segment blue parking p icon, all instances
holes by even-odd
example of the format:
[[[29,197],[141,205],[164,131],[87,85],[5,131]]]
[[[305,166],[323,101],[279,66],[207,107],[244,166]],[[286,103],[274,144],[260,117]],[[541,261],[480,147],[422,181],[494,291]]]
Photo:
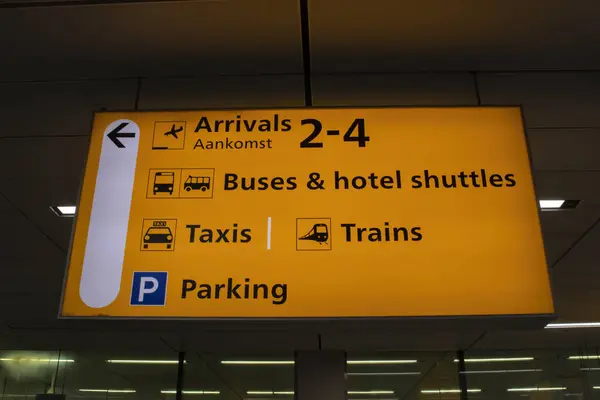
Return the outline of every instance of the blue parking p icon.
[[[166,300],[167,272],[134,272],[132,285],[130,305],[165,306]]]

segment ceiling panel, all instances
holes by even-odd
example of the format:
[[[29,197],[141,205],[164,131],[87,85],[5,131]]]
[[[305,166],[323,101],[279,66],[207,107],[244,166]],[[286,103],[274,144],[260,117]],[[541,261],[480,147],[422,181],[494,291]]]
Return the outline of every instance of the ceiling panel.
[[[303,76],[299,74],[293,75],[236,76],[199,77],[195,78],[177,78],[149,79],[143,80],[139,105],[140,109],[159,110],[182,109],[229,108],[268,107],[295,107],[304,105],[304,85]]]
[[[600,187],[595,183],[600,181],[600,171],[593,171],[535,171],[534,175],[536,186],[536,192],[539,199],[567,199],[584,200],[580,207],[595,209],[597,211],[600,206]]]
[[[544,211],[540,213],[540,218],[544,235],[561,234],[581,234],[591,226],[597,219],[600,215],[600,210],[592,208],[586,208],[582,207],[574,210],[556,211]]]
[[[554,275],[570,282],[579,282],[593,288],[600,288],[600,268],[598,268],[600,261],[598,256],[600,253],[598,249],[598,244],[600,241],[600,214],[588,228],[579,235],[579,239],[575,247],[562,259],[560,264],[555,267]]]
[[[105,80],[98,81],[41,82],[37,83],[0,83],[0,118],[3,122],[3,128],[0,132],[0,137],[13,137],[55,135],[63,136],[68,135],[88,135],[92,125],[94,111],[121,109],[130,109],[134,107],[137,87],[137,80]],[[0,9],[0,20],[3,14]],[[3,40],[0,32],[0,42]],[[7,76],[3,74],[0,78]]]
[[[600,158],[597,153],[600,146],[600,126],[599,128],[565,129],[528,129],[528,140],[531,152],[533,165],[536,170],[600,170]]]
[[[88,6],[56,7],[42,7],[0,10],[0,46],[3,50],[3,80],[16,80],[104,77],[195,76],[208,73],[231,74],[301,72],[301,54],[298,3],[294,1],[266,0],[187,1],[153,2]]]
[[[583,329],[577,330],[570,330],[548,329],[550,330],[528,331],[503,331],[487,332],[485,336],[475,344],[472,350],[525,349],[532,349],[531,355],[535,356],[535,349],[561,349],[565,351],[565,355],[570,355],[577,354],[578,348],[585,346],[600,346],[600,338],[594,330]],[[526,356],[526,354],[521,354],[520,356]],[[518,353],[512,356],[519,356]]]
[[[38,179],[36,185],[31,185],[22,179],[15,179],[10,180],[4,179],[0,181],[6,185],[4,193],[14,204],[18,205],[19,210],[27,215],[31,225],[55,242],[57,246],[67,251],[69,244],[74,219],[57,216],[49,207],[53,205],[73,205],[77,203],[78,195],[78,179],[62,179],[58,178],[50,179]]]
[[[542,73],[508,73],[478,74],[478,79],[482,102],[486,105],[523,105],[526,126],[530,128],[587,128],[600,126],[600,115],[597,111],[600,106],[600,72],[544,72]]]
[[[600,44],[596,39],[600,32],[597,22],[600,16],[600,7],[593,0],[571,3],[560,0],[545,1],[537,5],[517,0],[489,0],[484,2],[476,0],[417,2],[382,0],[371,2],[355,0],[314,0],[309,2],[311,41],[314,69],[319,72],[434,71],[460,70],[467,71],[479,70],[572,69],[598,68],[600,64]]]
[[[431,74],[370,74],[366,74],[316,75],[312,77],[313,101],[315,106],[389,106],[393,105],[406,106],[451,105],[477,105],[473,75],[469,73]]]
[[[0,271],[0,293],[28,293],[35,298],[39,292],[59,292],[62,288],[62,282],[64,274],[66,257],[63,252],[46,239],[41,239],[30,237],[26,240],[21,240],[19,244],[10,240],[4,241],[9,247],[3,253]]]
[[[543,235],[544,243],[546,254],[547,263],[549,267],[552,267],[559,259],[572,245],[580,234],[580,232],[573,232],[569,233],[559,233],[561,234],[553,233],[555,234],[549,233]]]
[[[30,138],[18,138],[12,139],[0,138],[0,180],[12,181],[2,186],[6,189],[15,184],[15,181],[24,183],[31,188],[34,188],[42,182],[55,180],[61,184],[57,186],[61,191],[72,192],[74,184],[78,185],[79,181],[83,176],[83,171],[88,150],[89,138],[87,132],[85,136],[79,137],[47,138],[42,137]]]

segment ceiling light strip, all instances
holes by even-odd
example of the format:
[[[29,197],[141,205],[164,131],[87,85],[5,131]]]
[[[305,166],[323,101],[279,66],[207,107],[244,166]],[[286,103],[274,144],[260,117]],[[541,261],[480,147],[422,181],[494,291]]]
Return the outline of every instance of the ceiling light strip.
[[[41,362],[45,363],[54,362],[67,363],[71,363],[76,362],[72,359],[59,359],[61,360],[54,358],[29,358],[25,357],[21,358],[17,357],[11,357],[7,358],[0,358],[0,361],[7,362]]]
[[[392,394],[396,393],[392,390],[362,390],[358,391],[348,391],[347,394],[350,395],[383,395]]]
[[[578,322],[574,323],[550,323],[545,326],[545,329],[562,329],[585,328],[600,328],[600,322]]]
[[[563,205],[565,202],[565,200],[540,200],[539,203],[541,208],[544,209],[560,209]]]
[[[151,360],[121,359],[110,359],[105,361],[108,363],[117,364],[150,364],[161,365],[178,364],[179,360]],[[185,360],[184,363],[188,363]]]
[[[533,361],[535,357],[501,357],[499,358],[466,358],[463,360],[467,363],[482,363],[503,362],[512,362]],[[455,364],[459,362],[458,359],[454,359]]]
[[[425,389],[420,391],[423,394],[446,394],[457,393],[461,393],[461,389]],[[478,393],[482,392],[482,389],[478,389],[472,388],[474,389],[467,389],[467,392],[472,393]]]
[[[182,392],[183,394],[198,395],[219,395],[221,391],[211,390],[183,390]],[[161,394],[177,394],[176,390],[161,390]]]
[[[460,374],[485,374],[506,373],[518,373],[537,372],[541,372],[544,370],[540,369],[515,369],[511,370],[478,370],[464,371],[460,371]]]
[[[361,373],[355,372],[351,372],[353,373],[348,373],[345,375],[350,376],[408,376],[421,375],[421,372],[359,372]]]
[[[349,365],[384,365],[405,364],[413,364],[419,361],[415,359],[391,359],[389,360],[348,360],[347,363]]]
[[[600,359],[600,355],[582,355],[580,356],[570,356],[569,355],[568,360],[596,360]]]
[[[567,387],[561,387],[563,386],[559,387],[533,387],[513,388],[509,388],[508,387],[507,392],[529,392],[548,391],[560,391],[567,390]]]
[[[259,396],[264,395],[268,396],[277,395],[294,395],[294,391],[283,391],[261,390],[249,390],[245,393],[248,395],[252,395]],[[392,390],[385,390],[370,390],[348,391],[347,394],[350,395],[387,395],[396,393]]]
[[[294,360],[223,360],[219,362],[224,365],[293,365],[295,364]],[[378,360],[348,360],[347,363],[349,365],[383,365],[406,364],[413,364],[419,361],[415,359],[380,359]]]
[[[293,360],[224,360],[219,363],[226,365],[291,365],[295,364]]]

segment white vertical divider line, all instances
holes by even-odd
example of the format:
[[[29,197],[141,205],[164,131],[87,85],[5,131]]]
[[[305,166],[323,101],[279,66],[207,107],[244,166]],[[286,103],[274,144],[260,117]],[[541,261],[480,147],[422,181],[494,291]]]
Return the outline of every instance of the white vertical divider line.
[[[80,284],[80,297],[85,304],[92,308],[101,308],[109,305],[116,299],[120,291],[126,242],[140,136],[140,128],[134,121],[121,119],[113,122],[106,128],[103,137],[89,224]],[[114,136],[122,146],[118,147],[108,135],[123,123],[127,123]]]
[[[267,219],[267,250],[270,250],[271,248],[271,241],[272,223],[272,219],[273,218],[269,217]]]

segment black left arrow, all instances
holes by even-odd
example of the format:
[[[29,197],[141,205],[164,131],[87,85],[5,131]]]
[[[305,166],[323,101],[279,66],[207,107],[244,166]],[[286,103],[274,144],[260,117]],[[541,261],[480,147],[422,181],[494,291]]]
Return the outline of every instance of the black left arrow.
[[[125,145],[118,139],[123,138],[135,138],[135,133],[131,132],[121,132],[122,129],[126,127],[130,123],[123,122],[106,135],[118,148],[125,148]]]

